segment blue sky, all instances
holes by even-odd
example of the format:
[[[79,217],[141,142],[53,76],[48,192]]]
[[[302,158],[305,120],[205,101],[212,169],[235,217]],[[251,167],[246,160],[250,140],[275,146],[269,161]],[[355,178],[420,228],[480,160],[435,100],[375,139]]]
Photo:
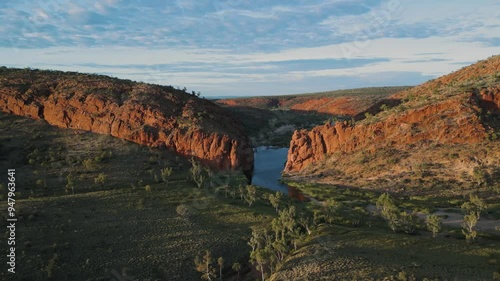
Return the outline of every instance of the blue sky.
[[[222,95],[268,95],[312,92],[346,88],[392,85],[413,85],[450,72],[481,59],[500,53],[500,2],[496,0],[461,1],[397,0],[292,0],[285,1],[241,0],[212,1],[204,0],[49,0],[42,1],[20,0],[1,0],[0,5],[0,65],[77,71],[103,74],[129,79],[176,86],[202,92],[205,96]]]

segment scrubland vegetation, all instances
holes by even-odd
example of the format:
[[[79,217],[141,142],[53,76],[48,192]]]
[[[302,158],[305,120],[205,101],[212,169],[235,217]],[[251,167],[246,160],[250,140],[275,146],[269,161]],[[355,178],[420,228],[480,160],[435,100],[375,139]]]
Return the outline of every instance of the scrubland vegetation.
[[[164,150],[152,149],[111,137],[84,132],[54,128],[38,121],[0,114],[2,169],[16,167],[18,188],[16,192],[18,222],[17,239],[22,243],[17,246],[19,263],[16,276],[21,280],[110,280],[118,274],[127,280],[200,280],[193,262],[194,258],[206,249],[225,260],[222,272],[228,276],[249,272],[247,241],[251,235],[251,227],[269,222],[275,211],[261,199],[263,191],[254,187],[247,187],[245,178],[239,174],[216,174],[194,162],[188,161]],[[193,178],[192,167],[198,167],[207,180],[199,188]],[[230,267],[239,262],[240,266],[236,272]],[[6,201],[2,200],[0,207],[6,210]],[[8,277],[3,270],[1,279]]]
[[[454,280],[496,280],[500,273],[499,226],[499,207],[496,201],[487,200],[474,195],[468,197],[441,199],[432,198],[428,201],[420,197],[396,197],[388,193],[350,188],[289,182],[288,184],[302,190],[306,196],[317,195],[322,202],[316,203],[312,201],[307,204],[312,214],[310,229],[312,235],[304,235],[297,251],[293,251],[277,268],[269,280]],[[447,221],[447,214],[456,214],[461,218],[457,221]],[[480,228],[476,223],[482,220],[483,224]]]

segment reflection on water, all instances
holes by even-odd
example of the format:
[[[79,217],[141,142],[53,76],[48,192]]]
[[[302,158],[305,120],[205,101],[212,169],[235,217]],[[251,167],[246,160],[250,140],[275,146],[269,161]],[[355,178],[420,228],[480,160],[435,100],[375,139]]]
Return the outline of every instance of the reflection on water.
[[[296,189],[280,183],[279,181],[287,159],[288,148],[267,147],[263,146],[264,147],[256,147],[254,154],[254,171],[252,179],[252,184],[267,188],[276,191],[280,191],[288,195],[301,201],[307,201],[307,199]]]

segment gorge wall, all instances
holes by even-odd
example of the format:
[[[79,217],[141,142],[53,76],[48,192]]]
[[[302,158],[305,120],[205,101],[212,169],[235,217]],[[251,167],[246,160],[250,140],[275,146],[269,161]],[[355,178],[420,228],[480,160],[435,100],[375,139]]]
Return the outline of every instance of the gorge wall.
[[[243,170],[249,176],[253,167],[253,150],[241,124],[226,111],[210,101],[204,100],[171,87],[145,84],[102,76],[62,72],[14,69],[3,68],[0,72],[0,110],[7,113],[43,120],[57,127],[84,130],[109,135],[152,147],[164,147],[186,157],[192,157],[216,169],[231,170]]]
[[[372,153],[378,149],[390,147],[401,147],[413,144],[476,144],[485,140],[498,129],[500,98],[500,56],[495,56],[489,59],[413,88],[393,95],[388,99],[396,101],[389,109],[379,110],[378,114],[370,116],[360,122],[344,122],[333,125],[325,125],[316,127],[311,130],[301,130],[294,133],[291,142],[284,173],[291,174],[303,171],[308,167],[313,166],[334,153],[344,153],[346,158],[352,152],[362,150]]]

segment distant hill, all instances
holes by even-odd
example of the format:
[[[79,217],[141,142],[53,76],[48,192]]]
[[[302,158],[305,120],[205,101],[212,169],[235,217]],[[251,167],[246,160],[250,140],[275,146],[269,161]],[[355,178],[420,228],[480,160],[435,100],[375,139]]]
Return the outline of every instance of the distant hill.
[[[209,100],[213,100],[228,99],[239,98],[243,98],[240,96],[206,96],[205,98]]]
[[[240,122],[232,118],[229,112],[213,103],[169,86],[161,86],[118,79],[100,75],[28,69],[18,69],[2,67],[0,71],[0,110],[7,113],[43,120],[58,127],[82,130],[105,134],[154,147],[164,147],[186,157],[193,157],[215,168],[251,171],[253,164],[253,153],[248,139]]]
[[[341,122],[316,127],[311,130],[300,130],[295,132],[291,141],[285,173],[298,178],[307,176],[321,182],[370,187],[371,188],[400,190],[408,186],[415,187],[414,191],[431,192],[436,189],[444,191],[451,186],[473,187],[479,185],[498,186],[500,177],[500,109],[500,56],[495,56],[450,74],[393,95],[364,115],[363,120],[356,122]]]
[[[222,105],[236,107],[253,107],[261,109],[288,109],[300,112],[311,112],[334,115],[345,115],[354,116],[364,111],[369,110],[371,106],[395,93],[411,88],[409,87],[379,87],[375,88],[364,88],[323,92],[291,95],[250,97],[229,99],[222,99],[215,101]]]

